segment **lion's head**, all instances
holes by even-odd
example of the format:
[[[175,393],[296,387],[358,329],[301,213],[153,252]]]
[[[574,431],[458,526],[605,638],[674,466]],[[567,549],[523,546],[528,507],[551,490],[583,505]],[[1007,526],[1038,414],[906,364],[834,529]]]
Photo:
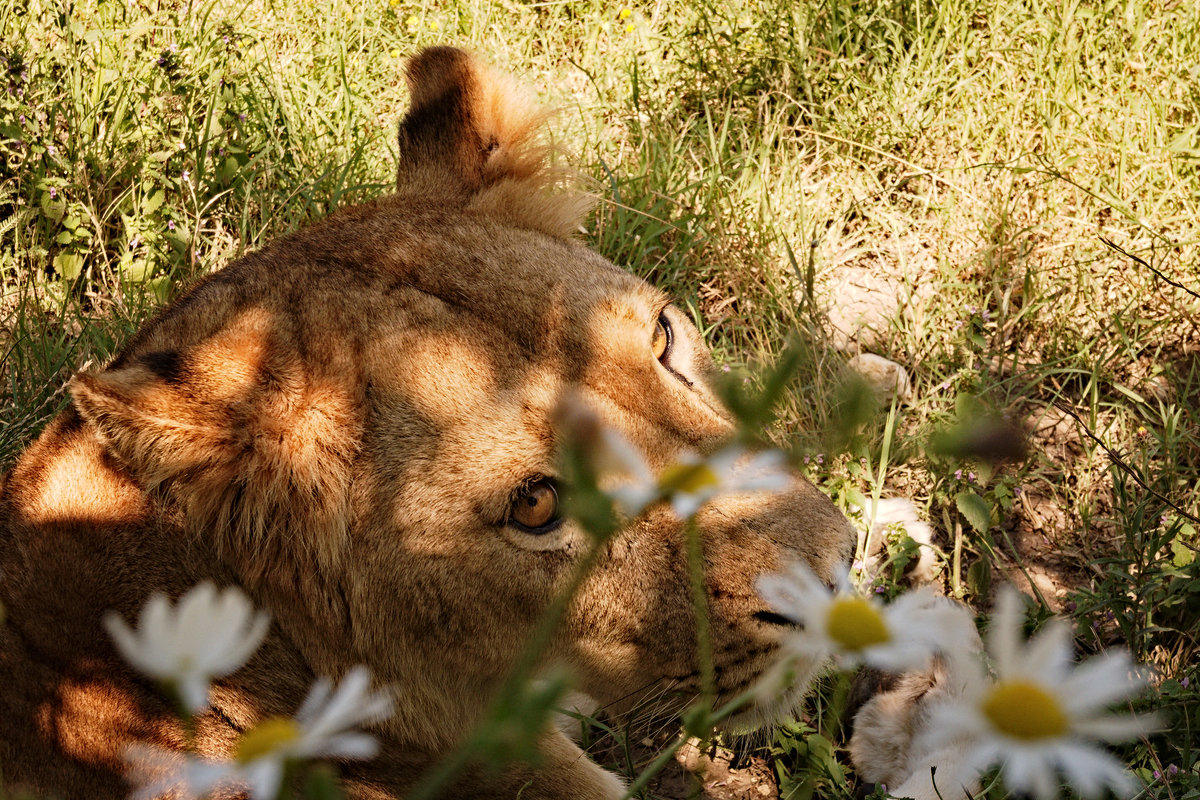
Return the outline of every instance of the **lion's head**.
[[[296,684],[364,662],[398,694],[389,753],[442,754],[467,734],[549,604],[566,585],[592,540],[558,508],[559,411],[566,398],[630,440],[658,468],[687,451],[712,452],[728,439],[734,426],[710,387],[711,363],[695,326],[662,292],[623,271],[571,238],[587,203],[555,190],[559,178],[534,140],[542,117],[505,80],[459,50],[437,47],[417,55],[408,69],[413,105],[401,125],[398,191],[293,234],[205,279],[148,324],[105,370],[72,381],[73,407],[17,467],[8,508],[7,539],[117,537],[78,570],[120,570],[122,589],[102,580],[85,591],[112,594],[84,599],[57,613],[94,614],[112,606],[127,614],[153,589],[172,590],[205,577],[240,583],[273,617],[272,645],[218,694],[217,710],[235,728],[283,703],[260,687]],[[683,524],[666,508],[654,507],[609,541],[566,614],[545,660],[567,664],[584,693],[617,709],[654,687],[698,690],[696,632]],[[717,689],[726,698],[747,688],[771,661],[784,627],[754,591],[756,577],[801,560],[827,579],[849,557],[853,531],[828,499],[798,475],[782,493],[723,497],[706,505],[696,517],[704,552],[706,596]],[[7,599],[16,625],[39,615],[34,590],[11,586]],[[13,547],[5,547],[5,571],[16,565]],[[105,763],[78,748],[70,757]],[[50,569],[27,560],[21,570]]]

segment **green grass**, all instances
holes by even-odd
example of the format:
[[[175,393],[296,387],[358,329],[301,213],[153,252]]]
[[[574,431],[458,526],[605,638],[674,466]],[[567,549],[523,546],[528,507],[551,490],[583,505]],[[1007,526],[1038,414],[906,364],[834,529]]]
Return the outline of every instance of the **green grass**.
[[[1200,616],[1199,526],[1186,515],[1200,515],[1200,265],[1200,17],[1189,3],[918,0],[911,2],[659,2],[622,6],[592,2],[95,2],[0,0],[0,379],[0,460],[7,465],[63,402],[62,382],[75,369],[104,362],[145,316],[194,278],[339,206],[386,192],[392,181],[394,124],[406,104],[401,58],[427,43],[465,44],[519,74],[562,110],[555,127],[602,198],[587,238],[601,253],[673,292],[698,321],[723,364],[770,364],[797,333],[806,353],[784,405],[779,437],[812,456],[811,474],[843,504],[898,493],[915,498],[939,533],[946,587],[982,608],[989,585],[1023,571],[1046,574],[1064,590],[1057,602],[1077,624],[1082,652],[1122,643],[1159,670],[1161,683],[1145,704],[1164,709],[1172,732],[1123,753],[1146,776],[1178,766],[1170,780],[1151,780],[1149,796],[1175,799],[1200,793],[1193,731],[1200,723],[1200,703],[1179,682],[1195,682]],[[904,303],[872,333],[868,349],[906,365],[914,379],[912,403],[847,423],[841,351],[827,314],[845,301],[837,281],[854,270],[888,279]],[[967,396],[1016,421],[1055,423],[1049,434],[1035,434],[1029,460],[997,470],[929,449],[929,437],[963,415]],[[781,730],[776,767],[788,784],[848,795],[854,776],[830,771],[810,728]],[[1103,236],[1186,288],[1172,285],[1101,240]]]

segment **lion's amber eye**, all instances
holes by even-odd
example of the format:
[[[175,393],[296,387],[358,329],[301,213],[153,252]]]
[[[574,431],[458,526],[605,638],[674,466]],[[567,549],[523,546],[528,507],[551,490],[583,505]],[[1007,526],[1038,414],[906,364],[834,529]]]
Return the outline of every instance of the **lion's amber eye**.
[[[545,478],[528,485],[515,499],[510,510],[510,519],[519,526],[534,532],[540,532],[559,520],[559,506],[557,493],[552,482]]]
[[[652,351],[656,359],[662,363],[670,352],[672,341],[672,331],[669,323],[664,314],[660,314],[658,318],[652,341]]]

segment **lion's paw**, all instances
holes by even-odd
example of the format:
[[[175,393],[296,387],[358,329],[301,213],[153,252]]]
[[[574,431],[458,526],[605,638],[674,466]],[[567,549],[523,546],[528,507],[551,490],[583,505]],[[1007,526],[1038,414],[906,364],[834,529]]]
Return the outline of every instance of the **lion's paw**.
[[[976,658],[981,645],[969,613],[963,608],[961,629],[949,638],[960,643],[957,651],[938,654],[928,670],[892,675],[871,671],[860,676],[853,691],[859,696],[869,695],[853,718],[853,734],[849,743],[850,756],[860,776],[866,781],[886,785],[889,796],[919,800],[961,800],[976,788],[963,785],[957,777],[968,742],[962,741],[935,748],[926,743],[932,708],[942,702],[962,695],[970,676],[967,659]]]

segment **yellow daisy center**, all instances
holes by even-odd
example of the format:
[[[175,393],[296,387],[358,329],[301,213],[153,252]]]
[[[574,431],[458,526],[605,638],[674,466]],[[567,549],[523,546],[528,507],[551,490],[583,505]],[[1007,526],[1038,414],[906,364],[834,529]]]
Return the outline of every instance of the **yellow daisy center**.
[[[661,488],[673,493],[695,493],[706,489],[719,488],[720,484],[720,479],[711,467],[705,462],[693,464],[675,464],[665,469],[660,476],[659,483]]]
[[[997,730],[1013,738],[1029,741],[1060,736],[1069,730],[1068,717],[1056,697],[1037,684],[1018,680],[998,683],[989,693],[982,705],[983,714]]]
[[[855,652],[871,646],[888,642],[893,638],[879,610],[865,598],[853,596],[841,596],[834,599],[830,607],[826,620],[827,634],[844,650]]]
[[[293,719],[281,717],[272,717],[266,719],[241,735],[237,743],[234,755],[237,763],[246,764],[275,750],[280,746],[296,740],[300,734],[300,727]]]

